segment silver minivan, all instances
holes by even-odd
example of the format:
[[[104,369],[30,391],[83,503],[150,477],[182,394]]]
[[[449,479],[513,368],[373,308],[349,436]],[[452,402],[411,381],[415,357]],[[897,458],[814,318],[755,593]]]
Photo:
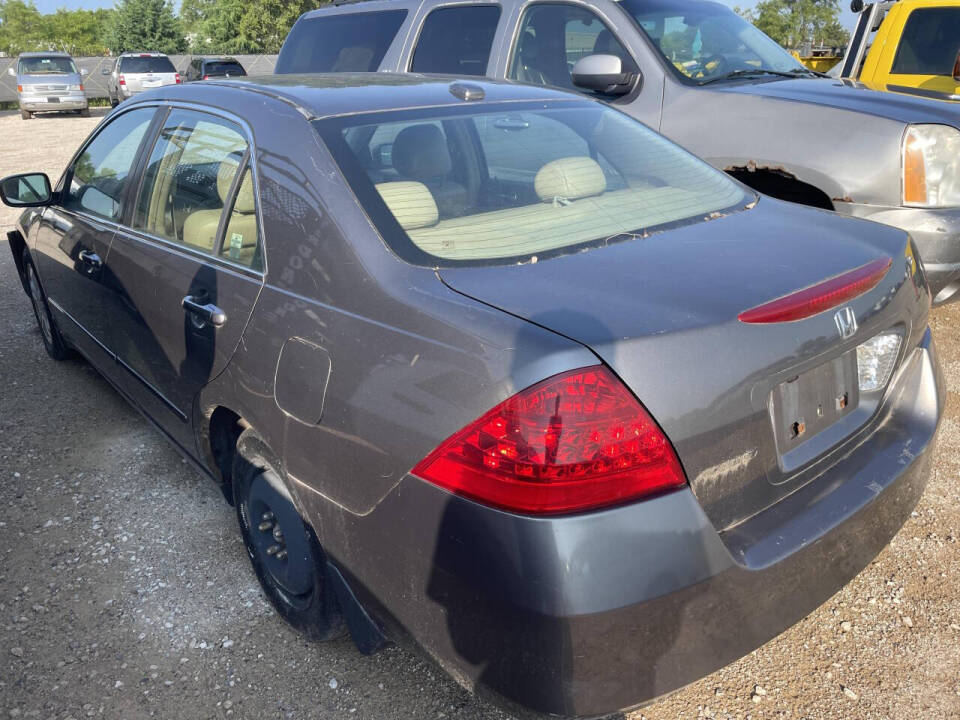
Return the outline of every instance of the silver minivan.
[[[53,112],[74,111],[89,117],[89,107],[83,84],[83,77],[87,71],[79,69],[70,55],[62,52],[27,52],[19,55],[16,68],[10,67],[8,73],[16,78],[20,112],[23,119],[31,119],[36,112]]]
[[[140,92],[157,87],[181,83],[181,77],[167,55],[155,52],[127,52],[119,56],[112,70],[105,68],[102,73],[109,75],[108,84],[108,95],[111,106],[115,107],[121,102]]]

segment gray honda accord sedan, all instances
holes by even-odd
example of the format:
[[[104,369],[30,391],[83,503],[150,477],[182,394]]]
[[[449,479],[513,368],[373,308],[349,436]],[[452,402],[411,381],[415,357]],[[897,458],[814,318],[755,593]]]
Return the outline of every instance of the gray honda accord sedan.
[[[313,639],[349,631],[363,653],[400,639],[421,647],[458,681],[514,709],[563,716],[598,716],[642,704],[732,662],[804,617],[862,569],[898,531],[924,489],[945,393],[927,320],[931,298],[913,243],[904,231],[761,197],[610,106],[563,92],[499,82],[405,75],[335,75],[206,82],[146,92],[111,113],[85,142],[53,188],[42,173],[4,178],[0,193],[6,203],[27,208],[8,241],[51,357],[80,352],[225,493],[235,509],[253,568],[280,615]]]

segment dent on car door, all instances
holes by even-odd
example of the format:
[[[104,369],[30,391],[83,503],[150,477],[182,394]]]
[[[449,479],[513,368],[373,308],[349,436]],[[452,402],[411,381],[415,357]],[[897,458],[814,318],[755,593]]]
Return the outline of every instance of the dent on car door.
[[[107,266],[123,288],[107,312],[120,363],[126,369],[129,392],[169,433],[188,447],[192,441],[190,422],[193,401],[200,389],[225,368],[240,339],[263,282],[263,253],[258,222],[254,175],[250,161],[250,145],[239,123],[197,111],[173,108],[162,122],[153,146],[144,163],[139,188],[126,225],[117,232]]]
[[[140,108],[121,114],[104,126],[75,159],[61,181],[59,201],[44,211],[37,232],[33,257],[53,310],[58,315],[60,329],[93,361],[110,356],[109,325],[103,310],[113,299],[116,289],[106,264],[116,227],[124,211],[133,168],[155,114],[155,108]]]

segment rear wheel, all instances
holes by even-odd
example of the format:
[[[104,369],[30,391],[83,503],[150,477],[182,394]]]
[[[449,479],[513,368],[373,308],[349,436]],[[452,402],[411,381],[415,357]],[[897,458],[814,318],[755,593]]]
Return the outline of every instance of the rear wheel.
[[[89,107],[84,109],[80,111],[79,112],[80,116],[83,117],[90,117],[91,115]]]
[[[33,113],[30,111],[26,111],[28,110],[21,109],[20,112],[21,118],[25,120],[28,120],[33,118]]]
[[[109,97],[110,106],[113,108],[117,107],[119,104],[119,100],[114,97],[111,94]]]
[[[33,264],[29,254],[25,251],[23,264],[25,269],[30,297],[45,349],[50,357],[56,360],[63,360],[69,358],[71,353],[59,332],[50,312],[48,303],[41,287]]]
[[[311,528],[303,521],[279,475],[279,464],[266,444],[254,430],[248,428],[238,437],[232,475],[235,505],[243,539],[256,574],[265,593],[280,615],[290,624],[312,640],[324,640],[341,635],[345,628],[333,591],[326,583],[324,553]]]

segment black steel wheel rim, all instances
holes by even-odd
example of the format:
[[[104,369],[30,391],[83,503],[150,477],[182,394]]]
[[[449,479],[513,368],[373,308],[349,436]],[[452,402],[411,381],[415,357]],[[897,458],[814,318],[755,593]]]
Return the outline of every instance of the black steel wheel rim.
[[[301,596],[309,594],[313,590],[315,567],[306,528],[296,509],[287,497],[276,489],[271,482],[269,471],[258,473],[251,483],[244,511],[251,548],[260,564],[278,587],[290,595]]]

